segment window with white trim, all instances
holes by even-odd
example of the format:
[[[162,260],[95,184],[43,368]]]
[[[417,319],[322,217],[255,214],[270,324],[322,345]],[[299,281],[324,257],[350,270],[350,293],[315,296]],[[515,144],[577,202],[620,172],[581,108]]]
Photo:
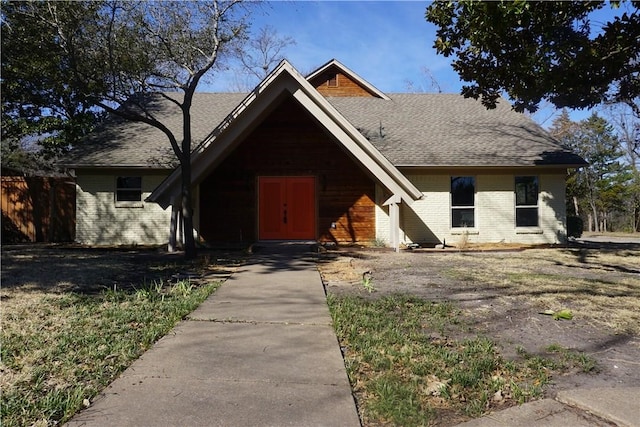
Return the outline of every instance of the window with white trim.
[[[117,205],[122,206],[137,206],[142,205],[142,176],[120,176],[116,178],[116,185],[115,200]]]
[[[455,177],[451,177],[451,224],[452,228],[471,228],[475,226],[475,178],[471,176],[459,176]]]
[[[515,176],[515,209],[516,227],[537,227],[539,224],[538,203],[539,197],[539,180],[537,176]]]

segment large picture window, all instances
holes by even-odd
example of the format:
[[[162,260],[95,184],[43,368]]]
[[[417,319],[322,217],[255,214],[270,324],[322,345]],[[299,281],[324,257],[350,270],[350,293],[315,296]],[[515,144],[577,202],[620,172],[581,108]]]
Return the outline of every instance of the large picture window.
[[[451,177],[451,213],[452,221],[451,223],[453,228],[471,227],[475,227],[475,178],[470,176],[461,176],[457,177]]]
[[[123,205],[142,202],[142,178],[139,176],[129,176],[127,177],[117,177],[116,182],[116,203],[123,204]]]
[[[516,201],[515,205],[516,227],[536,227],[539,225],[538,218],[538,204],[539,184],[537,176],[515,176],[515,197]]]

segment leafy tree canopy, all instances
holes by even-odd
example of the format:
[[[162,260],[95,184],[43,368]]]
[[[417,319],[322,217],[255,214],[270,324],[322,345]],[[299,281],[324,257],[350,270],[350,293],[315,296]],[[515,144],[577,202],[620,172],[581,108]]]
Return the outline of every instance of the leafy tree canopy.
[[[2,2],[2,27],[1,50],[2,72],[1,88],[2,108],[1,131],[3,167],[30,173],[52,167],[51,161],[75,144],[92,129],[101,114],[76,89],[69,85],[68,80],[72,70],[58,41],[59,35],[55,28],[24,13],[33,6],[25,2]],[[65,5],[64,10],[76,14],[94,9],[99,4],[74,2]],[[32,5],[44,9],[44,4]],[[70,27],[74,22],[66,21]]]
[[[426,9],[426,19],[437,26],[437,37],[434,46],[439,54],[455,57],[452,64],[462,80],[471,84],[463,86],[462,93],[465,97],[479,98],[487,108],[494,108],[503,90],[513,100],[515,110],[535,112],[541,100],[547,100],[559,108],[589,108],[605,102],[624,102],[633,108],[636,116],[640,117],[640,26],[639,1],[624,2],[610,1],[608,6],[604,1],[554,1],[532,2],[522,0],[489,2],[469,1],[436,1]],[[616,17],[597,28],[592,16],[594,12],[605,7],[620,8]]]

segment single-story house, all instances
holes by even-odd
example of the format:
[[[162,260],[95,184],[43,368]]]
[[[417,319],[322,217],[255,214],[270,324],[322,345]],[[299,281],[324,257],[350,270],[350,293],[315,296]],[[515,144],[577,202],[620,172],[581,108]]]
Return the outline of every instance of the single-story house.
[[[339,62],[333,59],[305,77],[285,60],[250,93],[195,93],[191,112],[193,127],[192,177],[195,234],[201,244],[301,239],[340,243],[383,243],[396,249],[404,244],[432,245],[459,241],[544,244],[562,242],[566,236],[565,191],[566,170],[584,165],[584,159],[560,147],[557,141],[525,115],[514,112],[505,100],[489,111],[479,102],[456,94],[384,93]],[[160,244],[168,242],[172,209],[179,209],[180,172],[166,136],[153,127],[112,117],[73,153],[67,167],[77,180],[76,241],[87,245]],[[147,100],[156,115],[181,137],[181,114],[175,104],[156,94]]]

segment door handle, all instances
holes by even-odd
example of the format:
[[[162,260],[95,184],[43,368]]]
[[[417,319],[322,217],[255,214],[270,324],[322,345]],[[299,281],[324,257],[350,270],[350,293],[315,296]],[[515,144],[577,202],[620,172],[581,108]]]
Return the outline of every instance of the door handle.
[[[288,205],[284,204],[284,210],[283,215],[284,213],[283,219],[283,223],[286,224],[287,224],[287,206]]]

